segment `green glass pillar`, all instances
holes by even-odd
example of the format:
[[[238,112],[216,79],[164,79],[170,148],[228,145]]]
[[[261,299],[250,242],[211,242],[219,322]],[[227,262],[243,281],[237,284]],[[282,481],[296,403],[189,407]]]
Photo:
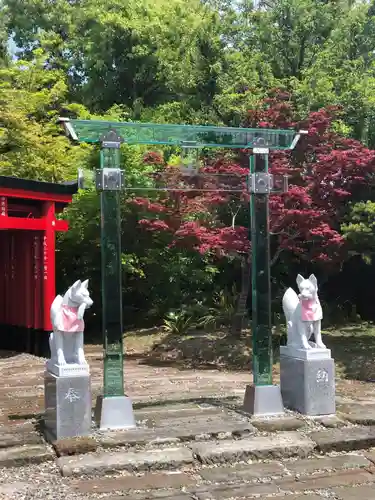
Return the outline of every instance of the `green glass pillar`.
[[[121,265],[121,227],[120,204],[120,191],[104,190],[101,194],[101,253],[102,275],[102,323],[104,358],[104,397],[124,395],[123,368],[123,347],[122,288]],[[120,169],[120,150],[113,148],[102,148],[100,155],[101,159],[101,168],[109,168]]]
[[[253,350],[253,376],[255,385],[272,385],[272,368],[273,362],[271,318],[270,263],[269,207],[269,193],[252,193],[250,202],[251,224],[252,266],[252,328]],[[268,173],[268,154],[262,155],[252,155],[250,159],[250,174]]]
[[[279,415],[284,413],[280,387],[272,384],[273,351],[272,346],[271,304],[270,255],[269,206],[269,196],[272,191],[272,183],[273,179],[268,172],[268,148],[258,148],[258,152],[250,157],[250,171],[249,180],[251,225],[249,235],[251,242],[252,300],[252,310],[248,312],[252,319],[253,369],[253,384],[247,386],[244,401],[244,411],[257,416]]]
[[[98,398],[96,412],[96,419],[101,429],[124,429],[136,427],[131,400],[124,393],[123,340],[122,293],[122,281],[121,270],[122,266],[121,251],[121,224],[120,197],[123,184],[123,176],[120,166],[120,151],[121,139],[115,131],[111,130],[101,138],[100,169],[97,173],[97,187],[100,191],[101,203],[101,254],[102,276],[102,323],[104,358],[103,376],[104,380],[103,395]]]

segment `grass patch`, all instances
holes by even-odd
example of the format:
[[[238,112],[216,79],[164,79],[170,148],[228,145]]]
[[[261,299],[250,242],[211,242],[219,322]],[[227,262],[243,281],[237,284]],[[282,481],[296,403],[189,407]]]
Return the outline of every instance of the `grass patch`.
[[[331,349],[332,355],[336,362],[336,368],[337,376],[348,379],[367,381],[375,381],[375,366],[374,362],[375,356],[375,329],[374,325],[365,322],[356,324],[346,325],[334,328],[330,328],[325,331],[323,339],[329,349]]]
[[[129,356],[146,355],[153,350],[155,346],[162,341],[166,337],[166,333],[162,329],[161,327],[155,327],[146,329],[132,330],[125,332],[123,336],[124,347],[127,355]]]

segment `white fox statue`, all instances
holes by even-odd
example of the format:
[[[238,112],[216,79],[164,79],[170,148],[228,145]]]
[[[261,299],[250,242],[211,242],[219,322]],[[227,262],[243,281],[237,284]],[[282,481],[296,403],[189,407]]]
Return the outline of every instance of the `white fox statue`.
[[[83,319],[85,310],[90,307],[93,303],[88,290],[88,280],[82,282],[78,280],[69,288],[63,297],[60,295],[56,296],[51,306],[50,314],[53,331],[50,335],[49,341],[51,353],[51,359],[49,363],[64,367],[68,364],[75,364],[88,366],[84,354],[84,323]]]
[[[299,291],[299,295],[291,288],[287,289],[283,297],[282,302],[283,309],[287,324],[287,346],[299,349],[326,348],[322,341],[321,330],[322,310],[318,296],[318,291],[317,280],[314,274],[311,274],[308,279],[303,278],[299,273],[296,279]],[[310,337],[314,334],[315,343],[310,342]]]

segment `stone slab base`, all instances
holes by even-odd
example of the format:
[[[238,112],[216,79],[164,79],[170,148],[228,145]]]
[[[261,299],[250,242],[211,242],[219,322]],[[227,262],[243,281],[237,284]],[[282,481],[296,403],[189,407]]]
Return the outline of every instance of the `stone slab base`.
[[[284,409],[280,389],[280,387],[275,385],[270,385],[260,386],[250,385],[246,387],[243,409],[247,413],[258,416],[276,415],[280,415],[284,414]]]
[[[44,375],[45,391],[45,416],[44,420],[47,440],[51,440],[88,435],[91,430],[92,417],[91,402],[91,387],[89,375],[81,376],[69,376],[59,377],[46,371]]]
[[[81,365],[74,363],[70,363],[63,366],[59,365],[55,363],[50,360],[46,360],[46,370],[51,373],[59,377],[74,376],[89,376],[89,365]]]
[[[309,349],[305,349],[292,346],[280,346],[280,355],[295,358],[307,360],[314,359],[331,359],[331,349],[317,348],[316,347]]]
[[[111,430],[132,429],[136,427],[136,424],[131,399],[126,396],[118,396],[108,397],[98,396],[95,411],[95,420],[101,431],[102,430]]]
[[[336,410],[335,403],[335,368],[333,359],[317,359],[303,360],[281,355],[280,358],[280,381],[282,397],[285,407],[299,412],[306,415],[327,415],[334,414]]]

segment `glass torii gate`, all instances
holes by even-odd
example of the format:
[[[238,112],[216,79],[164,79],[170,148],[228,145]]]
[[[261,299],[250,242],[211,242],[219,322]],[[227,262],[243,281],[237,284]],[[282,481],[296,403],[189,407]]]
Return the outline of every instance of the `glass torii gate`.
[[[103,395],[98,398],[96,413],[100,428],[113,429],[134,427],[135,423],[131,400],[124,393],[123,362],[123,326],[122,311],[120,191],[125,188],[124,172],[120,168],[120,143],[130,144],[165,145],[196,149],[209,148],[253,149],[249,164],[248,188],[250,193],[251,228],[249,235],[252,245],[252,327],[253,349],[253,384],[247,386],[244,401],[244,411],[256,415],[271,415],[283,413],[283,407],[280,388],[272,383],[273,356],[272,349],[270,270],[269,194],[276,191],[274,184],[275,178],[268,171],[268,156],[270,150],[293,150],[304,131],[221,127],[102,121],[96,120],[74,120],[60,118],[67,135],[74,141],[101,145],[100,166],[96,178],[97,189],[101,192],[101,228],[103,335],[104,359],[104,384]],[[285,176],[282,191],[287,190],[288,184]]]

